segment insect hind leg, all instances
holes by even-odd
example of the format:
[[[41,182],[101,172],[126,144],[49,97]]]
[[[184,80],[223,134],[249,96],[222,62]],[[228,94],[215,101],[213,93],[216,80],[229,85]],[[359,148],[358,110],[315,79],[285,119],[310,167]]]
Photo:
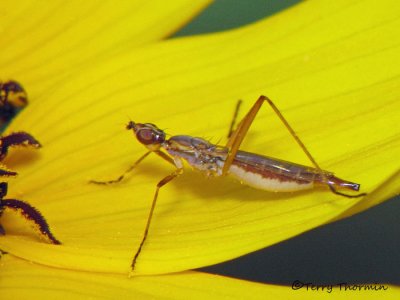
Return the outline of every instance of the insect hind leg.
[[[334,187],[328,180],[323,171],[317,163],[316,161],[303,143],[290,125],[279,110],[272,101],[268,97],[262,96],[267,103],[268,103],[288,130],[297,143],[301,148],[306,155],[325,180],[328,186],[332,193],[349,198],[354,198],[361,197],[367,195],[366,193],[361,193],[353,195],[348,194],[337,191]],[[359,189],[359,184],[358,187]]]
[[[339,195],[350,198],[360,197],[367,195],[363,193],[355,195],[350,195],[336,191],[332,184],[329,183],[328,179],[322,170],[306,147],[275,105],[268,97],[261,95],[258,99],[254,104],[246,115],[238,125],[236,130],[232,132],[231,136],[227,142],[226,146],[229,150],[222,172],[222,174],[227,174],[228,171],[237,153],[241,144],[247,133],[257,114],[263,103],[267,102],[274,111],[281,121],[285,126],[300,147],[320,174],[324,179],[323,181],[327,184],[332,192]]]
[[[241,103],[242,105],[242,101],[240,98],[237,103],[235,108],[234,115],[233,115],[229,130],[228,135],[227,134],[228,139],[233,135],[231,134],[235,131],[234,129],[237,118],[240,109]]]

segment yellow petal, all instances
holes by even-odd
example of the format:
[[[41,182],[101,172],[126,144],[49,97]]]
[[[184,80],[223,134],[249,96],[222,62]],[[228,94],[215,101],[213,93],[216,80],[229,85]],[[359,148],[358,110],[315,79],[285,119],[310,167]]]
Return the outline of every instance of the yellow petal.
[[[189,272],[164,276],[147,276],[132,278],[123,275],[107,274],[96,274],[58,269],[32,264],[5,254],[2,259],[0,270],[2,275],[0,286],[2,298],[7,299],[40,298],[52,299],[64,297],[68,299],[114,299],[118,298],[123,299],[186,299],[190,295],[191,299],[227,298],[228,299],[241,297],[246,298],[251,291],[251,299],[265,299],[265,295],[284,293],[288,294],[293,293],[290,288],[270,286],[201,273]],[[306,294],[301,292],[298,294]]]
[[[62,297],[69,299],[134,299],[189,299],[240,299],[263,299],[267,298],[300,299],[326,299],[327,295],[333,296],[337,299],[346,299],[350,296],[354,299],[376,299],[377,295],[382,299],[392,299],[399,297],[400,291],[398,287],[383,284],[369,285],[347,285],[347,291],[345,285],[339,286],[333,286],[329,293],[329,286],[319,286],[319,290],[308,288],[300,282],[295,282],[294,287],[261,284],[198,272],[188,272],[159,276],[142,276],[131,278],[123,275],[109,274],[99,274],[59,269],[33,264],[9,255],[3,255],[0,267],[2,278],[0,285],[1,296],[5,299],[58,299]],[[370,287],[370,290],[364,290],[364,287]]]
[[[24,153],[13,152],[5,164],[19,170],[20,176],[10,187],[10,196],[28,201],[43,212],[63,246],[53,246],[38,242],[31,236],[23,236],[14,219],[6,215],[4,225],[10,234],[0,238],[0,248],[29,260],[64,268],[108,272],[128,272],[131,260],[140,242],[157,182],[174,169],[154,155],[142,162],[128,179],[120,184],[108,187],[90,185],[87,181],[115,179],[146,150],[122,127],[131,118],[138,122],[152,122],[171,133],[206,137],[215,142],[226,135],[237,99],[244,99],[246,110],[261,93],[270,96],[285,115],[321,166],[343,178],[361,183],[362,191],[370,193],[365,199],[349,199],[337,196],[324,189],[292,194],[277,194],[254,190],[227,178],[208,179],[190,170],[161,190],[147,241],[137,263],[135,272],[149,274],[180,271],[208,265],[230,259],[283,240],[344,215],[365,209],[399,193],[398,177],[399,167],[392,159],[400,156],[398,121],[399,101],[399,36],[398,1],[372,1],[308,1],[278,15],[245,28],[225,33],[167,41],[119,56],[74,76],[43,95],[17,118],[10,129],[28,130],[45,145],[39,153],[32,154],[22,165]],[[242,148],[251,151],[309,165],[304,155],[268,107],[263,107]]]
[[[45,5],[40,1],[18,1],[18,5],[10,1],[2,3],[2,17],[0,21],[1,44],[0,51],[0,66],[3,76],[10,78],[18,78],[29,91],[30,100],[35,99],[52,86],[69,78],[74,67],[80,69],[126,51],[130,51],[138,46],[151,43],[169,35],[178,29],[206,6],[211,0],[185,1],[187,0],[159,1],[125,0],[120,2],[101,0],[75,1],[63,1],[55,0]]]

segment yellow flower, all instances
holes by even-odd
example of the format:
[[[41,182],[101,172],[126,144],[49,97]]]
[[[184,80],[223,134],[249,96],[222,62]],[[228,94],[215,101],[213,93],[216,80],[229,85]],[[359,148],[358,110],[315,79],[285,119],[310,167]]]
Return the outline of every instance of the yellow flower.
[[[206,2],[175,1],[167,5],[127,1],[115,6],[114,2],[95,1],[62,3],[54,1],[49,6],[36,8],[35,2],[28,1],[15,11],[13,3],[7,4],[3,28],[0,62],[3,74],[22,83],[29,94],[30,104],[13,122],[7,131],[27,130],[44,145],[40,153],[14,152],[5,160],[6,165],[18,171],[20,177],[10,182],[9,195],[31,203],[43,213],[62,246],[43,244],[16,216],[4,215],[2,222],[8,234],[0,238],[0,248],[8,253],[1,260],[6,278],[0,286],[11,295],[32,294],[30,287],[41,286],[43,295],[50,295],[62,286],[65,294],[81,291],[77,296],[102,296],[129,295],[133,290],[145,296],[160,297],[163,290],[169,290],[173,299],[191,291],[198,298],[219,292],[228,297],[248,295],[249,289],[264,299],[265,293],[294,293],[288,288],[267,286],[186,271],[227,260],[278,242],[315,227],[369,208],[399,193],[399,166],[392,160],[400,155],[398,121],[399,97],[398,1],[341,1],[308,1],[263,21],[227,32],[154,42],[172,31]],[[294,194],[276,194],[251,189],[228,178],[209,179],[190,170],[161,190],[147,241],[136,265],[135,274],[160,274],[183,272],[176,275],[127,278],[131,261],[140,242],[157,182],[174,170],[154,154],[142,162],[130,176],[120,184],[106,187],[87,184],[91,180],[113,180],[146,151],[123,127],[130,120],[155,123],[172,135],[183,134],[205,137],[215,142],[226,135],[236,101],[243,98],[247,110],[261,94],[266,94],[276,103],[322,167],[335,172],[340,177],[361,183],[368,197],[356,199],[340,198],[323,188]],[[305,164],[310,164],[269,107],[263,107],[242,148],[254,152]],[[306,298],[308,294],[303,290],[298,293]],[[37,263],[30,266],[22,260]],[[220,290],[226,284],[231,290]]]

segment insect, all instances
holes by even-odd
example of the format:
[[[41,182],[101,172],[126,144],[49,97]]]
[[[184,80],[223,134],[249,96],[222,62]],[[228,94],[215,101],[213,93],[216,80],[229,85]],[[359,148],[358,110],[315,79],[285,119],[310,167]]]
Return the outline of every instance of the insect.
[[[133,131],[138,141],[147,147],[148,151],[143,155],[117,179],[103,182],[99,181],[91,181],[91,183],[102,184],[110,184],[119,182],[152,152],[173,165],[177,169],[158,182],[142,239],[131,264],[132,271],[148,235],[149,228],[160,188],[183,173],[183,159],[192,167],[210,176],[221,176],[230,175],[247,185],[259,189],[276,192],[290,192],[314,188],[314,184],[325,185],[334,193],[341,196],[352,198],[364,196],[366,193],[352,194],[345,194],[336,189],[344,189],[359,191],[360,185],[337,177],[332,173],[321,169],[300,139],[271,100],[261,95],[234,131],[234,119],[232,123],[227,144],[223,146],[213,144],[201,138],[184,135],[173,136],[167,140],[165,132],[152,123],[137,123],[130,121],[126,128]],[[264,102],[269,104],[311,161],[315,167],[311,167],[239,150],[240,146],[259,110]],[[235,120],[241,102],[238,102],[234,118]]]
[[[8,184],[5,182],[0,182],[0,217],[5,209],[10,209],[21,213],[24,218],[33,223],[35,228],[51,243],[56,244],[61,244],[59,240],[57,240],[51,232],[48,224],[40,212],[29,204],[23,201],[15,199],[3,199],[7,194]],[[41,146],[39,142],[31,135],[25,132],[16,132],[6,136],[0,137],[0,161],[2,161],[7,155],[9,147],[23,146],[27,146],[35,148],[40,148]],[[0,165],[0,177],[12,177],[17,175],[17,173],[9,170],[3,166]],[[5,229],[0,225],[0,235],[5,235]]]
[[[17,112],[28,104],[27,95],[21,84],[12,80],[4,82],[0,82],[0,123],[5,123],[11,120],[15,116]]]

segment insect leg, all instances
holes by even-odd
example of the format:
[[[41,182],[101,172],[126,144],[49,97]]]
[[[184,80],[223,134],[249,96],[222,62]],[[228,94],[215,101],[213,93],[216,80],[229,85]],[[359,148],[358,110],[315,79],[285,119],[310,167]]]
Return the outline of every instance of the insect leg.
[[[228,171],[236,154],[254,119],[261,106],[265,100],[266,96],[260,96],[251,109],[241,121],[238,125],[236,129],[232,134],[227,142],[226,146],[229,150],[222,172],[223,175],[227,174]]]
[[[153,152],[155,153],[168,162],[173,165],[176,166],[176,165],[173,159],[169,156],[163,152],[159,150],[157,150]]]
[[[101,185],[105,185],[117,183],[121,181],[125,176],[136,168],[138,164],[146,158],[149,154],[153,152],[160,156],[162,158],[175,166],[174,160],[164,153],[158,150],[154,151],[149,151],[147,152],[143,155],[131,166],[121,175],[116,179],[107,181],[102,181],[90,180],[89,183],[91,183]]]
[[[158,196],[159,191],[161,187],[162,187],[171,181],[175,178],[183,173],[183,169],[182,168],[178,168],[172,173],[161,180],[157,185],[152,204],[148,217],[143,237],[138,249],[135,254],[131,264],[131,272],[133,272],[137,260],[144,244],[147,238],[150,225],[155,207]]]
[[[332,186],[327,179],[322,170],[306,147],[284,117],[283,116],[279,110],[274,104],[268,97],[262,96],[264,99],[271,107],[288,130],[292,136],[310,160],[315,167],[325,179],[326,183],[332,192],[338,195],[344,196],[345,197],[352,198],[361,197],[366,195],[366,193],[361,193],[354,195],[345,194],[338,191]]]
[[[148,156],[151,152],[150,150],[143,155],[131,166],[121,175],[116,179],[107,181],[100,181],[90,180],[89,183],[91,183],[101,185],[105,185],[117,183],[121,181],[126,175],[136,168],[137,165]]]
[[[235,125],[236,121],[239,111],[240,107],[242,103],[242,100],[238,100],[234,113],[230,126],[229,131],[227,136],[229,140],[230,136],[231,137],[234,130]]]

